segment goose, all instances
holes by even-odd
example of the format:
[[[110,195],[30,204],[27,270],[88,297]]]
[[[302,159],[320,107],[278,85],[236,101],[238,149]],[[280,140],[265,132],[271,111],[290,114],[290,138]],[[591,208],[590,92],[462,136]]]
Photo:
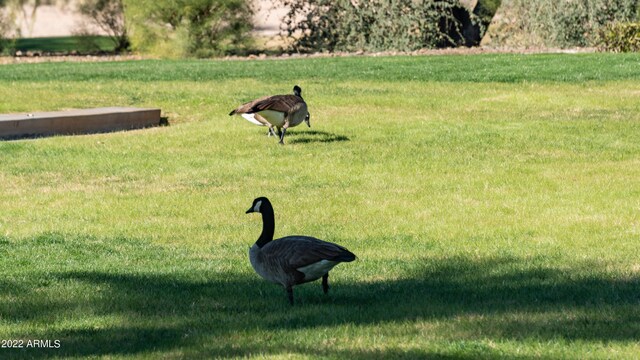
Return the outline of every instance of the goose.
[[[256,212],[262,214],[263,226],[261,235],[249,251],[249,257],[251,265],[258,275],[271,282],[282,285],[286,290],[290,304],[294,305],[293,286],[313,281],[322,278],[323,293],[327,294],[329,289],[328,278],[328,272],[340,262],[350,262],[356,259],[355,255],[345,248],[339,245],[308,236],[295,235],[273,240],[275,224],[274,217],[274,211],[271,203],[265,196],[254,199],[252,206],[246,212],[247,214]]]
[[[278,128],[278,134],[280,138],[279,144],[284,144],[284,138],[286,130],[290,127],[295,127],[304,121],[310,128],[310,114],[308,113],[307,106],[301,95],[302,89],[296,84],[293,89],[293,95],[282,95],[266,96],[243,104],[230,112],[229,115],[239,115],[251,122],[257,125],[269,127],[268,135],[275,135],[274,127]]]

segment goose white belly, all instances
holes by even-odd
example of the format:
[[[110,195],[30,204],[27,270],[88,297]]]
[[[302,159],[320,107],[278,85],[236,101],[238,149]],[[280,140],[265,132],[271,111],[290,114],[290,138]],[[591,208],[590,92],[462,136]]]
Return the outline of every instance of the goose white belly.
[[[296,269],[301,272],[305,275],[305,281],[311,281],[319,278],[328,273],[332,268],[338,264],[338,262],[327,260],[321,260],[321,261],[302,267]]]
[[[278,127],[282,127],[284,125],[285,121],[285,113],[277,111],[271,110],[264,110],[257,113],[261,115],[261,116],[265,118],[268,122],[274,126]]]
[[[266,126],[266,124],[264,124],[259,121],[255,118],[255,114],[248,114],[244,113],[246,114],[241,114],[242,117],[252,123],[262,126]]]

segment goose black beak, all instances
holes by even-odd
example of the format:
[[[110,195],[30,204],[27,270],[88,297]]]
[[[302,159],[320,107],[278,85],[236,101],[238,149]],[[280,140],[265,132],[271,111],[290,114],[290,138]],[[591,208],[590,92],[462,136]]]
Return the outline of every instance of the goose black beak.
[[[247,214],[252,213],[255,211],[253,210],[255,209],[252,208],[248,209],[245,213]]]

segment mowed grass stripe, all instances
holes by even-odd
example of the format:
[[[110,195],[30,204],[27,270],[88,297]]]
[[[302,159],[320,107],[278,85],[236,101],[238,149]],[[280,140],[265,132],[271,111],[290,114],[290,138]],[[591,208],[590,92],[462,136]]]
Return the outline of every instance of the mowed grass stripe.
[[[565,82],[572,83],[588,81],[637,80],[639,76],[640,55],[634,53],[620,54],[594,53],[590,54],[505,54],[422,56],[323,58],[293,59],[270,59],[262,61],[186,60],[153,60],[104,63],[98,67],[82,62],[26,64],[11,64],[0,67],[0,79],[7,81],[33,81],[38,82],[55,80],[74,81],[121,80],[144,81],[210,81],[251,78],[267,81],[295,82],[299,79],[314,79],[319,81],[338,80],[370,80],[392,82],[419,81],[474,82]]]

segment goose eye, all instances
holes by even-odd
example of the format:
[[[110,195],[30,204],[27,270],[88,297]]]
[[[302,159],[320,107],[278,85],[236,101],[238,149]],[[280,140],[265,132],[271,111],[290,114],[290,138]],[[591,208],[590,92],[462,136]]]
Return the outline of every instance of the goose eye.
[[[262,202],[260,199],[259,201],[257,201],[253,208],[254,212],[260,212],[260,209]]]

